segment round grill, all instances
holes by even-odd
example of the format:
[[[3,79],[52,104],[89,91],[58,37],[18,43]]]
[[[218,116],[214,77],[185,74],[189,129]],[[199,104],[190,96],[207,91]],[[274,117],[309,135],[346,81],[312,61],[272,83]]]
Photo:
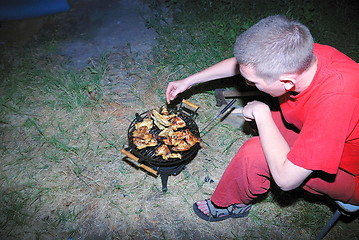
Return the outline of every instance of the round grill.
[[[190,148],[190,149],[186,151],[182,151],[178,152],[172,151],[171,146],[168,146],[171,151],[172,152],[181,154],[182,158],[169,158],[167,161],[160,156],[156,156],[155,150],[164,143],[160,141],[155,147],[147,147],[143,149],[138,149],[133,142],[132,134],[135,130],[135,124],[142,121],[144,118],[148,118],[150,111],[141,114],[137,114],[135,119],[131,123],[128,130],[129,148],[132,154],[139,158],[139,162],[143,163],[146,162],[152,165],[161,167],[162,166],[172,166],[191,161],[196,155],[200,147],[200,143],[197,143]],[[189,129],[195,136],[200,137],[200,135],[197,124],[195,122],[191,117],[184,113],[180,112],[174,112],[186,123],[186,127],[180,129],[178,130],[182,130]],[[162,131],[154,124],[154,125],[150,132],[156,136]]]

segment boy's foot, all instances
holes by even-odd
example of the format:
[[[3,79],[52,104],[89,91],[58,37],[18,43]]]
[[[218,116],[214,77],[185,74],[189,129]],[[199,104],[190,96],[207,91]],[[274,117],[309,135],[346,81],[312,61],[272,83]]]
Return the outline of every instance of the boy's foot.
[[[222,208],[214,206],[214,205],[210,199],[199,201],[198,201],[193,204],[193,208],[195,212],[201,219],[212,222],[221,221],[222,221],[229,218],[235,218],[246,217],[249,213],[249,211],[252,205],[238,204],[233,204],[226,208]]]

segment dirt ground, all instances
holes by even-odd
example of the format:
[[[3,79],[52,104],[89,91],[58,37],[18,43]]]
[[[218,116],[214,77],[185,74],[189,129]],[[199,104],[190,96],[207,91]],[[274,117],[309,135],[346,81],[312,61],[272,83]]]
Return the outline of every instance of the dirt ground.
[[[78,67],[83,67],[87,65],[90,58],[96,58],[105,53],[109,54],[121,51],[125,49],[142,57],[147,55],[156,42],[156,34],[153,29],[149,29],[145,27],[146,18],[151,12],[148,5],[144,4],[139,0],[123,0],[119,1],[105,0],[100,1],[96,0],[85,1],[81,0],[70,1],[71,9],[66,15],[66,19],[63,19],[66,29],[66,38],[68,39],[59,53],[71,59],[73,66]]]

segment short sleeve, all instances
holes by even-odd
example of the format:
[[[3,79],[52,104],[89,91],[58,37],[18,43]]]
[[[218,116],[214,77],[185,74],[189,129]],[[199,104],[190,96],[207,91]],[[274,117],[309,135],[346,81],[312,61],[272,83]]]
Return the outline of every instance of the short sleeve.
[[[331,174],[335,174],[339,167],[344,147],[348,134],[351,130],[351,121],[358,110],[358,99],[352,96],[335,94],[325,96],[317,101],[306,114],[305,120],[299,136],[287,156],[292,163],[303,168],[313,170],[321,170]]]

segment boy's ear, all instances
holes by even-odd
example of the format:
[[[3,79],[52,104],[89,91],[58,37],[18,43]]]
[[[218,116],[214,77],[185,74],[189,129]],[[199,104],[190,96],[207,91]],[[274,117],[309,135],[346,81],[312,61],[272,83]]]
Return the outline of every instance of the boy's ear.
[[[295,87],[295,80],[293,79],[280,79],[281,84],[282,84],[287,91],[289,91]]]

